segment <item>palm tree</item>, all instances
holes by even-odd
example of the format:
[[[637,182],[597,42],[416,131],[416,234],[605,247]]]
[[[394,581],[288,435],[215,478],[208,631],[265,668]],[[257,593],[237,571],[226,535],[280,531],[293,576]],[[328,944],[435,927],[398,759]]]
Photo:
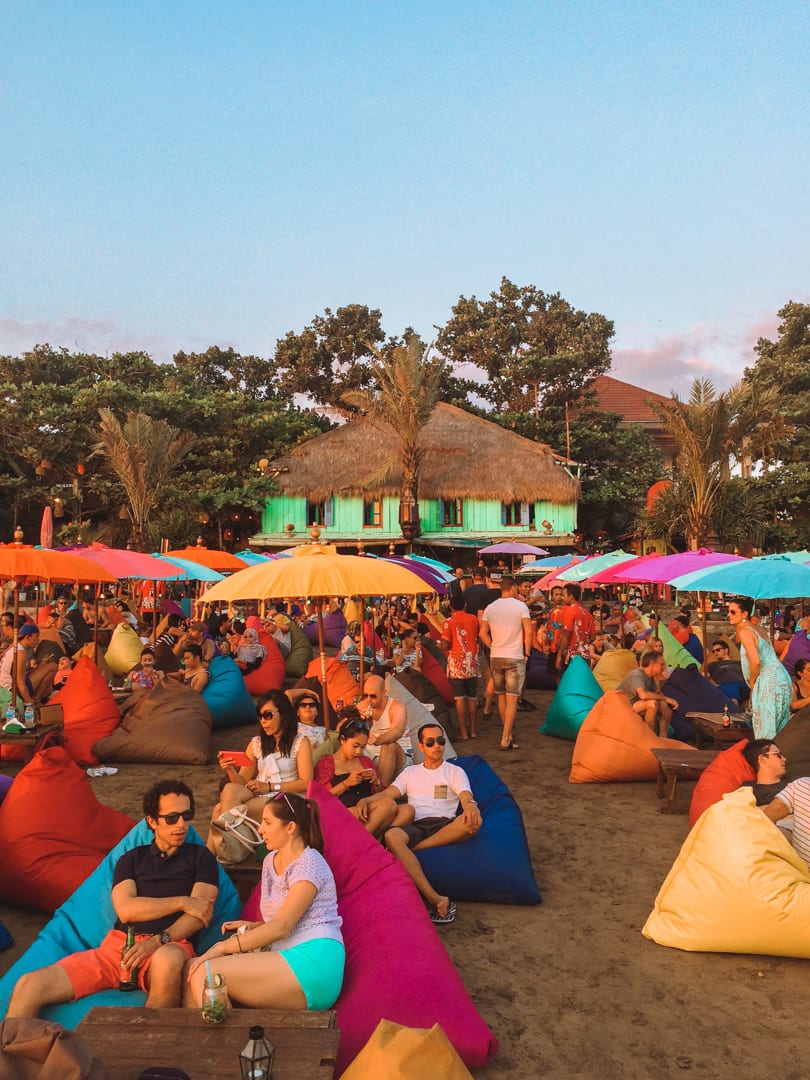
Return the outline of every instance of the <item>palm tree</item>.
[[[696,379],[693,384],[689,399],[686,403],[676,395],[667,403],[651,403],[677,444],[677,457],[673,473],[673,489],[665,501],[674,510],[676,505],[681,506],[684,531],[690,548],[695,549],[706,543],[717,543],[715,515],[724,501],[734,460],[739,461],[744,476],[750,474],[751,461],[766,452],[774,437],[773,409],[777,395],[769,393],[755,395],[750,385],[744,380],[724,392],[718,393],[709,379]]]
[[[163,420],[155,420],[144,413],[129,411],[123,426],[111,410],[102,407],[99,411],[101,420],[100,439],[93,449],[93,453],[105,457],[110,468],[114,472],[125,491],[129,504],[126,508],[132,527],[132,542],[137,550],[144,550],[146,543],[146,525],[151,512],[165,494],[166,481],[182,460],[195,440],[195,435],[181,432]]]
[[[372,389],[350,391],[341,397],[346,405],[362,414],[367,421],[385,433],[391,440],[392,452],[367,481],[370,486],[383,480],[391,471],[395,463],[400,464],[402,473],[399,520],[403,538],[409,543],[419,535],[420,527],[418,497],[419,469],[424,449],[420,444],[420,435],[439,399],[445,367],[443,358],[429,355],[428,349],[415,334],[386,354],[370,345],[373,356],[371,366],[374,383]]]

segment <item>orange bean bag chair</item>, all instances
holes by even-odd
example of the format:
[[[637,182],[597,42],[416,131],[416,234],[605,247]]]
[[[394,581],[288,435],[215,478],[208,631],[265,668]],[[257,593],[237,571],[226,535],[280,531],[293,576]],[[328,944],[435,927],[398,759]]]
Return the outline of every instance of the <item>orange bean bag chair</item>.
[[[64,687],[52,697],[51,701],[62,705],[68,753],[78,763],[99,764],[93,749],[94,744],[112,733],[120,723],[120,713],[117,703],[102,674],[89,657],[82,656],[72,671]]]
[[[601,689],[605,692],[615,690],[627,674],[638,666],[638,658],[630,650],[622,649],[616,649],[604,652],[593,669],[593,674]]]
[[[333,708],[337,708],[337,702],[342,701],[344,705],[350,705],[360,696],[361,692],[359,685],[354,679],[345,664],[333,658],[327,658],[326,664],[327,676],[327,691],[330,702]],[[304,687],[313,688],[312,680],[316,681],[320,692],[321,665],[320,658],[316,656],[309,665],[305,674],[297,683],[296,687]]]
[[[706,768],[698,779],[693,792],[689,810],[689,820],[690,828],[694,827],[698,819],[707,808],[720,800],[724,794],[738,789],[744,781],[753,781],[756,777],[755,772],[743,756],[742,751],[748,743],[748,739],[743,739],[718,754],[717,758]]]
[[[274,638],[261,628],[258,632],[258,641],[266,650],[266,656],[258,668],[243,676],[246,688],[251,695],[255,697],[261,696],[270,690],[280,690],[283,685],[286,673],[285,660]]]
[[[86,774],[73,761],[64,747],[56,746],[39,751],[17,776],[0,806],[0,896],[7,901],[50,914],[65,901],[130,829],[134,823],[128,816],[98,802]]]
[[[580,729],[575,745],[569,782],[577,783],[655,780],[659,769],[651,748],[692,749],[682,742],[656,736],[647,725],[633,710],[624,691],[613,690],[605,693],[588,714]]]

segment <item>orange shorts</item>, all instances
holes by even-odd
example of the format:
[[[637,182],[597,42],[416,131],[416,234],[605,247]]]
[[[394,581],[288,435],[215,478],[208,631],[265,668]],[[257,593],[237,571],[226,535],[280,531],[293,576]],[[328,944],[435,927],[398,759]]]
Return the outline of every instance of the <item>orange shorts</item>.
[[[97,948],[69,955],[57,962],[65,971],[72,985],[75,998],[81,998],[98,991],[117,988],[121,977],[120,963],[127,936],[123,931],[114,929],[109,931]],[[143,991],[148,991],[146,979],[152,960],[151,955],[139,968],[137,974],[138,985]],[[195,956],[194,947],[186,940],[171,943],[181,948],[190,960]],[[153,935],[137,934],[135,940],[143,940]]]

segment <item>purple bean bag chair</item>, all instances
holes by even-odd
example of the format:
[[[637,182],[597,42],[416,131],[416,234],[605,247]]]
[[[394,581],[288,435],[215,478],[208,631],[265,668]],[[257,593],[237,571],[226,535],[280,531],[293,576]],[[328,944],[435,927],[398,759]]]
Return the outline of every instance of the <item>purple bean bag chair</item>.
[[[0,804],[2,802],[9,789],[11,786],[13,778],[4,774],[0,774]]]
[[[792,638],[785,654],[782,658],[782,662],[792,678],[795,674],[795,668],[796,662],[800,659],[806,659],[810,660],[810,640],[805,630],[796,630]]]
[[[686,718],[686,713],[702,711],[721,713],[726,705],[732,715],[741,713],[741,707],[723,693],[721,689],[703,676],[695,665],[691,667],[674,669],[662,687],[662,692],[678,701],[678,709],[673,712],[671,724],[677,739],[684,740],[694,739],[694,728]]]
[[[327,647],[339,649],[343,638],[347,631],[347,623],[342,611],[338,609],[325,615],[323,619],[324,641]],[[308,639],[317,649],[318,643],[318,627],[317,622],[306,623],[303,629],[304,633]]]

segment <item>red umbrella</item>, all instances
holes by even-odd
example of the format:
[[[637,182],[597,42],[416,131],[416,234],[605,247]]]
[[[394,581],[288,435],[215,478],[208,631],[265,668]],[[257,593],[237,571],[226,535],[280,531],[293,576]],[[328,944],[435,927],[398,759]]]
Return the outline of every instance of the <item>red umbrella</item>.
[[[49,549],[52,547],[53,539],[53,517],[51,505],[47,504],[44,509],[41,523],[40,540],[41,547]]]

